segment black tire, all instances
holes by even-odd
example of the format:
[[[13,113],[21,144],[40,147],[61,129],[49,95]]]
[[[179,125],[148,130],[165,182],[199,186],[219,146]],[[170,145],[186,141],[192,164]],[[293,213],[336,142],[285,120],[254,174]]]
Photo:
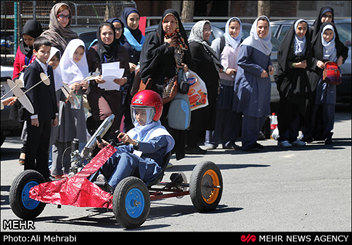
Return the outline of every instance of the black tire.
[[[149,214],[150,208],[150,197],[148,188],[142,180],[136,177],[127,177],[120,182],[115,189],[113,196],[113,211],[117,221],[121,225],[127,229],[132,229],[140,227],[144,223],[147,218]]]
[[[192,202],[196,209],[200,212],[206,212],[214,210],[217,207],[222,195],[223,187],[223,183],[222,176],[220,170],[216,165],[216,164],[210,161],[205,161],[196,165],[192,172],[190,182],[190,195]]]
[[[10,188],[9,196],[9,200],[11,208],[15,215],[22,219],[27,220],[31,220],[35,218],[42,213],[44,209],[46,204],[32,199],[28,198],[29,191],[32,186],[38,185],[45,182],[44,177],[38,172],[34,170],[26,170],[19,174],[14,180]]]

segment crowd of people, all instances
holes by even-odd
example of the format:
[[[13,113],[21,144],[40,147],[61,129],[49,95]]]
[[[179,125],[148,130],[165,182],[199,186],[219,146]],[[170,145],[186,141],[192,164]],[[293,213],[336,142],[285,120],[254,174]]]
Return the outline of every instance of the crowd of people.
[[[43,32],[40,22],[33,20],[27,21],[22,32],[22,41],[17,51],[14,66],[13,80],[22,77],[25,89],[29,89],[40,80],[40,73],[44,72],[50,79],[50,85],[41,84],[27,93],[35,111],[32,115],[25,109],[17,111],[24,122],[22,137],[24,143],[21,151],[20,162],[28,169],[36,169],[46,177],[52,176],[59,179],[69,172],[71,154],[67,153],[73,139],[79,139],[82,148],[87,141],[87,132],[92,132],[111,114],[115,115],[114,123],[104,137],[105,141],[116,140],[118,128],[127,133],[136,126],[132,118],[130,106],[134,95],[131,88],[135,82],[144,84],[161,96],[163,108],[159,124],[163,125],[175,141],[171,151],[176,154],[176,160],[184,158],[186,154],[203,154],[221,144],[223,148],[254,152],[262,151],[263,146],[256,141],[270,110],[271,81],[269,75],[274,75],[280,97],[280,105],[278,111],[279,147],[303,146],[314,140],[325,140],[325,144],[331,144],[336,98],[336,85],[325,83],[322,76],[326,61],[334,61],[339,66],[346,60],[348,49],[340,41],[334,22],[334,10],[330,7],[323,7],[311,28],[304,19],[296,20],[283,39],[278,52],[278,67],[274,69],[270,57],[272,51],[270,21],[267,16],[260,16],[254,21],[248,38],[242,40],[242,24],[240,18],[232,17],[227,21],[224,36],[214,40],[210,45],[211,22],[206,20],[195,23],[188,38],[178,12],[172,9],[166,9],[156,30],[145,37],[139,29],[139,11],[134,8],[124,8],[120,18],[111,18],[100,24],[95,39],[88,48],[70,28],[72,16],[69,6],[64,3],[56,3],[50,13],[49,29]],[[208,106],[192,111],[190,127],[184,130],[169,128],[168,115],[170,103],[180,91],[176,81],[172,84],[171,92],[165,95],[165,84],[177,75],[179,69],[196,72],[206,85]],[[120,85],[120,90],[106,90],[100,85],[106,83],[101,76],[88,81],[84,79],[98,69],[102,70],[103,63],[119,62],[120,69],[124,69],[123,77],[114,79],[114,83]],[[65,85],[69,86],[76,98],[76,103],[71,104],[60,88]],[[205,149],[200,148],[198,144],[203,132]],[[47,167],[50,156],[52,160],[51,173]],[[235,144],[241,134],[242,147]],[[298,132],[302,130],[302,137],[298,138]]]

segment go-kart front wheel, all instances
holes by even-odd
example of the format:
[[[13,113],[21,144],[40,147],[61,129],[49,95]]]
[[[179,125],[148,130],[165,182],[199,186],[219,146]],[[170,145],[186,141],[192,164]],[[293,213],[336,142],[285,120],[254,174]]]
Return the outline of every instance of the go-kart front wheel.
[[[34,170],[26,170],[19,174],[14,180],[10,188],[9,196],[9,200],[11,208],[15,215],[22,219],[26,220],[30,220],[36,218],[44,209],[46,204],[33,199],[29,198],[29,192],[31,188],[35,186],[45,182],[44,176],[38,172]]]
[[[147,218],[149,214],[150,208],[150,197],[148,189],[144,182],[140,179],[136,177],[127,177],[120,182],[115,189],[113,196],[113,211],[117,221],[119,222],[119,224],[128,229],[138,228],[144,223]]]
[[[211,211],[215,209],[220,201],[222,194],[223,189],[223,185],[222,176],[220,170],[215,163],[209,161],[205,161],[196,165],[192,172],[190,182],[190,196],[193,204],[199,212],[204,212]]]

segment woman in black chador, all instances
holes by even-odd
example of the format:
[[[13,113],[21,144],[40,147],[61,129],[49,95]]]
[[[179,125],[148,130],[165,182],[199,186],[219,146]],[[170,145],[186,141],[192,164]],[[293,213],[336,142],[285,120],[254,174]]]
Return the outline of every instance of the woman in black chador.
[[[187,36],[177,12],[172,9],[167,9],[163,14],[160,22],[155,32],[150,33],[146,38],[141,52],[140,61],[140,74],[142,80],[145,84],[150,77],[153,80],[151,89],[162,95],[165,81],[175,76],[177,69],[181,69],[181,64],[186,72],[189,69],[196,72],[195,68],[193,64],[187,40]],[[166,116],[168,113],[170,102],[176,95],[177,91],[177,87],[175,84],[170,95],[170,96],[163,98],[164,107],[161,122],[169,131],[175,140],[175,146],[173,150],[176,154],[177,161],[185,156],[185,131],[169,128]]]
[[[280,103],[278,113],[278,127],[279,131],[278,146],[281,147],[303,146],[306,144],[302,141],[297,139],[300,126],[303,122],[307,100],[311,95],[311,86],[308,79],[307,70],[309,68],[311,61],[311,55],[310,40],[308,30],[308,24],[305,20],[301,19],[294,22],[280,44],[278,55],[278,67],[274,75],[280,97]]]
[[[320,28],[323,23],[330,22],[334,23],[334,10],[332,7],[328,6],[325,6],[321,8],[317,17],[311,27],[309,27],[308,33],[309,31],[310,40],[314,40],[316,37],[316,36],[320,34]]]

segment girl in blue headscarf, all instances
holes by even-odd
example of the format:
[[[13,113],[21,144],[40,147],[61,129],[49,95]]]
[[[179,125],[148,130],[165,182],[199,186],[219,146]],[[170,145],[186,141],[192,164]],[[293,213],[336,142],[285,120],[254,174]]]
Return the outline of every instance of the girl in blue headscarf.
[[[258,135],[264,123],[266,118],[270,113],[270,106],[271,84],[270,76],[275,72],[270,57],[272,51],[270,21],[266,16],[259,16],[252,25],[250,36],[245,39],[240,46],[237,62],[238,67],[234,85],[235,97],[237,101],[236,112],[243,112],[242,143],[242,150],[247,151],[259,151],[264,147],[256,142],[258,138]]]
[[[124,86],[123,91],[123,114],[125,117],[124,124],[125,132],[134,127],[130,119],[131,118],[129,104],[130,106],[131,98],[130,92],[135,75],[135,70],[138,65],[140,58],[141,51],[145,40],[145,38],[142,33],[139,29],[139,25],[140,15],[137,9],[129,7],[122,10],[121,19],[124,26],[124,31],[121,43],[127,49],[129,57],[129,64],[131,75],[128,83]]]
[[[125,8],[122,12],[121,16],[121,20],[124,25],[124,39],[122,42],[125,47],[128,51],[130,58],[130,62],[136,65],[139,61],[140,52],[141,52],[145,39],[145,37],[144,37],[139,29],[139,23],[140,15],[137,9],[128,7],[130,8]]]

